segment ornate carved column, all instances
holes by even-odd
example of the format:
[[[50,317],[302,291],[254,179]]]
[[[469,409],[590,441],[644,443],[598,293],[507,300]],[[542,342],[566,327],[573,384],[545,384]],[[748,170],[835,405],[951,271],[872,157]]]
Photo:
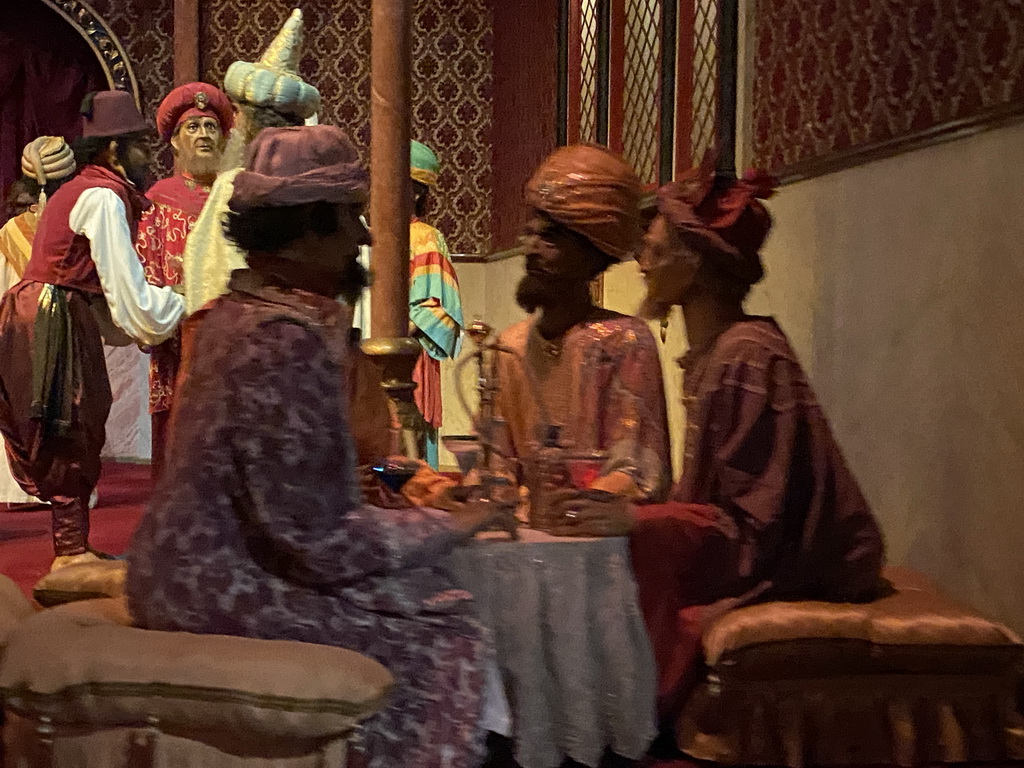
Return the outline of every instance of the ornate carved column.
[[[371,291],[371,338],[364,342],[364,350],[375,358],[384,370],[384,386],[396,406],[404,431],[417,431],[422,423],[413,401],[414,384],[411,376],[421,349],[417,341],[409,336],[409,234],[412,206],[409,160],[411,99],[411,0],[372,0],[371,88],[370,218],[373,241],[372,259],[374,282]]]

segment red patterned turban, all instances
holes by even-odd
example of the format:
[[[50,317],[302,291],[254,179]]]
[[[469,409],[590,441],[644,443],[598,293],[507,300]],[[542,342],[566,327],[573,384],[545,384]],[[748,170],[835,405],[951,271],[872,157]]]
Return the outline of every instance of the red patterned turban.
[[[595,145],[584,144],[562,147],[551,154],[536,171],[526,186],[526,202],[532,207],[543,212],[559,223],[583,236],[604,253],[622,260],[631,258],[638,247],[641,235],[640,210],[641,184],[633,170],[619,157],[605,148]]]
[[[708,153],[701,165],[686,172],[681,178],[662,187],[658,192],[658,211],[676,230],[682,239],[703,255],[714,259],[731,274],[748,285],[756,284],[764,275],[759,252],[772,225],[771,216],[760,200],[769,199],[774,193],[778,181],[768,174],[752,171],[740,179],[724,183],[716,183],[715,167],[717,159],[713,153]]]
[[[246,168],[235,177],[229,208],[233,211],[240,212],[259,207],[287,207],[317,202],[340,203],[354,201],[366,195],[368,177],[360,162],[357,150],[342,130],[333,125],[307,126],[263,129],[249,147]]]
[[[226,134],[233,126],[233,108],[226,94],[214,86],[199,82],[193,82],[174,88],[162,101],[157,111],[157,128],[163,140],[168,142],[182,122],[191,116],[209,116],[215,118],[220,125],[222,133]]]

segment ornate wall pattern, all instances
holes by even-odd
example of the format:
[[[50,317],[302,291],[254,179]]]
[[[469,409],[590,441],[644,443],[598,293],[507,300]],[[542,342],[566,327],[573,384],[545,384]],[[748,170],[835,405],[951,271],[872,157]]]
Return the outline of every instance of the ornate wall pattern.
[[[137,78],[143,112],[147,119],[155,124],[156,107],[173,86],[173,0],[133,0],[129,3],[122,0],[88,0],[93,9],[108,22],[111,32],[117,37],[124,49]],[[157,176],[162,177],[170,174],[172,163],[169,150],[163,147],[157,157]]]
[[[446,236],[453,253],[487,252],[491,246],[490,196],[491,164],[492,21],[487,0],[415,0],[413,24],[413,137],[433,147],[443,165],[430,219]],[[303,75],[320,89],[323,100],[322,122],[336,124],[349,132],[366,160],[369,156],[370,115],[370,0],[307,0],[301,4],[306,22],[305,52],[300,66]],[[249,0],[204,0],[202,5],[201,66],[204,81],[220,84],[231,61],[258,56],[296,4],[293,0],[262,0],[255,9]]]
[[[1024,11],[1018,0],[788,0],[758,0],[753,105],[753,150],[756,164],[796,177],[830,170],[824,160],[844,154],[851,165],[857,149],[895,147],[908,137],[935,132],[948,124],[1018,111],[1024,114]]]

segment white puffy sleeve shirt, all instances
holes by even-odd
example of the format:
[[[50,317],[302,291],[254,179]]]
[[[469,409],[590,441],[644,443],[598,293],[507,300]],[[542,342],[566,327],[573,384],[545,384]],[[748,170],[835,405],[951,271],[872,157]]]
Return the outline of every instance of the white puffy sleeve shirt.
[[[96,186],[82,193],[69,215],[69,225],[72,231],[89,239],[93,259],[113,322],[130,336],[143,344],[154,345],[161,343],[172,335],[184,313],[184,301],[169,287],[156,287],[146,282],[141,262],[133,244],[124,203],[112,190]]]

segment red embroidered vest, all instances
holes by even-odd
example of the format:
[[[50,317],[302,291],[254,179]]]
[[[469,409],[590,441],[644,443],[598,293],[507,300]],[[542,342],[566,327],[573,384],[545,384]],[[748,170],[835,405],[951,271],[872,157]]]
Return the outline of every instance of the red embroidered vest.
[[[87,237],[72,232],[69,222],[70,215],[80,196],[88,189],[100,187],[112,190],[124,203],[133,240],[136,236],[139,221],[149,202],[126,179],[104,167],[88,163],[77,176],[63,185],[46,204],[33,243],[32,254],[24,272],[23,280],[48,283],[93,294],[103,294]]]

